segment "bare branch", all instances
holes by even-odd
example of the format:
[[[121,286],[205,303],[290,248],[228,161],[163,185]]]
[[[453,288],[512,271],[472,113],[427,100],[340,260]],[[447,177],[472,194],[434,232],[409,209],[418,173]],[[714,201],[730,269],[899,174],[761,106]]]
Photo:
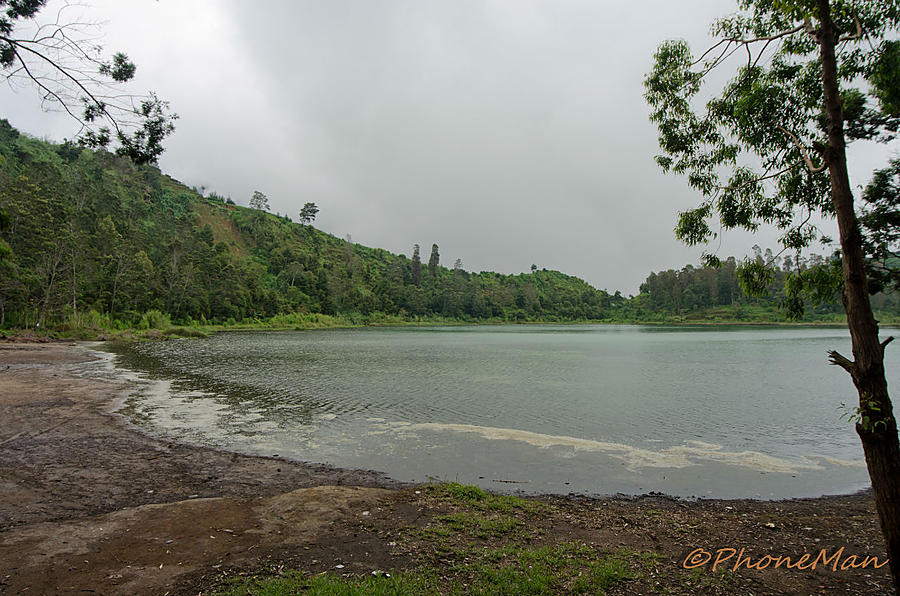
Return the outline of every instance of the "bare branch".
[[[58,94],[54,92],[41,82],[40,78],[31,73],[22,57],[18,53],[15,47],[13,47],[13,52],[19,60],[25,73],[30,77],[39,88],[46,92],[45,99],[52,98],[55,102],[59,103],[68,114],[81,125],[83,130],[86,126],[84,122],[70,110],[67,104],[60,98]]]
[[[691,64],[692,67],[698,64],[703,61],[705,57],[714,51],[715,49],[724,44],[728,44],[732,43],[730,40],[724,39],[718,42],[714,45],[706,50],[698,59]],[[719,57],[727,50],[728,46],[726,48]]]
[[[759,37],[751,39],[727,38],[726,41],[729,41],[742,44],[748,44],[766,41],[773,41],[793,34],[803,30],[807,27],[808,23],[804,23],[792,29],[777,33],[770,36]]]
[[[856,364],[840,354],[836,351],[832,350],[827,352],[829,357],[829,362],[830,364],[839,366],[848,372],[851,376],[855,378],[857,371]]]
[[[883,349],[895,339],[894,336],[890,336],[885,339],[885,340],[881,342],[881,345],[882,349]]]
[[[63,76],[68,79],[86,95],[103,113],[116,130],[117,133],[121,133],[119,125],[115,118],[109,113],[103,102],[98,99],[87,87],[67,70],[40,52],[4,36],[0,36],[0,40],[8,43],[12,47],[16,47],[29,52],[46,62]],[[24,65],[24,61],[16,50],[16,56]],[[85,124],[80,118],[76,118],[80,123]],[[71,114],[67,106],[65,110]],[[59,99],[55,92],[53,95]],[[31,78],[38,82],[33,76]],[[26,72],[31,76],[30,72]]]
[[[797,136],[792,133],[780,125],[776,125],[779,129],[789,136],[800,151],[803,157],[805,163],[810,172],[813,173],[821,172],[827,168],[827,162],[822,164],[821,166],[815,166],[812,161],[807,150],[800,142]]]

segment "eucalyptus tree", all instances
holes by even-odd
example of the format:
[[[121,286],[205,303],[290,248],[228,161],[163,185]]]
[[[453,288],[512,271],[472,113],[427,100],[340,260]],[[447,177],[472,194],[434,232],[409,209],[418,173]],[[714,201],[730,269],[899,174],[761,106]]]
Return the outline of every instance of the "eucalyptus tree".
[[[118,52],[107,58],[97,44],[95,26],[70,13],[79,8],[77,4],[63,3],[56,13],[46,18],[39,14],[46,6],[48,0],[0,0],[0,68],[10,85],[23,84],[37,89],[43,108],[64,111],[80,125],[77,135],[82,144],[95,148],[106,148],[112,143],[118,143],[116,152],[139,164],[155,162],[163,150],[162,141],[174,131],[173,120],[178,117],[169,111],[169,104],[152,93],[142,96],[123,93],[118,86],[134,78],[136,67],[126,54]]]
[[[900,592],[900,445],[884,372],[884,349],[893,338],[882,339],[870,305],[865,253],[871,236],[864,236],[855,209],[846,156],[846,143],[858,140],[886,140],[894,137],[900,123],[900,44],[896,39],[900,21],[900,2],[893,0],[739,0],[739,11],[714,23],[711,32],[719,41],[697,56],[684,41],[668,41],[659,47],[644,84],[653,122],[657,123],[662,154],[655,158],[664,171],[685,175],[689,184],[703,197],[697,207],[680,213],[675,236],[691,245],[706,243],[717,235],[715,228],[757,230],[762,223],[779,228],[784,249],[796,252],[816,241],[829,241],[813,223],[815,217],[837,218],[841,257],[831,269],[819,267],[792,273],[786,305],[795,312],[802,308],[802,297],[828,287],[829,276],[840,287],[852,343],[852,360],[832,350],[829,361],[849,372],[860,398],[852,416],[864,450],[896,587]],[[749,290],[764,288],[772,275],[768,264],[756,260],[742,266],[742,281]],[[734,76],[716,92],[703,87],[711,73],[724,70]],[[705,255],[706,263],[716,263],[716,255]]]

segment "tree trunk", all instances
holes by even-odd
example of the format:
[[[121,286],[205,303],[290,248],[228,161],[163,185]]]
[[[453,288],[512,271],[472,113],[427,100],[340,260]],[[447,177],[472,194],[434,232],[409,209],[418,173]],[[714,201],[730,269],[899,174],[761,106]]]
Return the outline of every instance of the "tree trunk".
[[[853,362],[832,352],[832,363],[840,365],[850,373],[859,395],[860,418],[857,428],[863,447],[892,572],[895,590],[900,594],[900,442],[888,392],[883,360],[885,343],[879,341],[877,324],[871,308],[865,274],[860,232],[853,204],[853,197],[847,169],[842,109],[835,53],[839,32],[831,19],[829,0],[817,0],[821,27],[818,33],[820,46],[824,97],[828,137],[828,145],[824,152],[830,175],[832,198],[840,233],[844,284],[843,301],[852,342]]]

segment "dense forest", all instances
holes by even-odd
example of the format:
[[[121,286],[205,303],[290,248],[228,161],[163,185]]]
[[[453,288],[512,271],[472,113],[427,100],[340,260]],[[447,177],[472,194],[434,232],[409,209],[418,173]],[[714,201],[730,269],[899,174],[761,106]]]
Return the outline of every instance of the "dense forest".
[[[770,248],[763,251],[756,245],[749,259],[767,265],[772,271],[772,280],[768,289],[768,295],[761,298],[751,298],[742,290],[737,273],[739,263],[733,256],[723,260],[718,267],[695,267],[688,265],[679,271],[669,270],[651,274],[640,287],[641,295],[646,297],[647,306],[651,311],[678,314],[705,313],[718,307],[729,306],[739,310],[745,307],[765,307],[776,309],[783,305],[787,297],[786,287],[792,272],[815,272],[827,275],[830,269],[839,274],[840,262],[837,256],[827,257],[814,253],[807,255],[774,255]],[[832,292],[809,301],[804,305],[807,318],[813,319],[823,316],[840,316],[844,314],[837,288]],[[897,313],[900,306],[900,295],[880,292],[872,296],[872,304],[876,310],[888,315]]]
[[[314,314],[339,316],[356,323],[413,320],[502,321],[573,321],[582,320],[655,321],[706,313],[712,308],[729,307],[732,318],[741,318],[744,307],[760,308],[775,319],[785,277],[777,275],[768,298],[751,299],[742,292],[735,276],[736,260],[728,258],[719,269],[690,267],[650,274],[636,298],[599,290],[574,276],[533,267],[530,273],[512,275],[466,272],[458,261],[450,269],[440,264],[439,246],[433,244],[425,261],[417,244],[409,257],[353,243],[265,210],[263,198],[256,197],[256,208],[242,207],[213,193],[207,196],[161,173],[152,165],[137,166],[123,156],[30,138],[0,119],[0,325],[7,328],[76,326],[87,317],[101,318],[106,324],[123,328],[153,325],[155,316],[184,325],[263,321],[277,316]],[[813,316],[841,312],[837,297],[810,310]],[[896,313],[897,299],[885,296],[878,305]],[[807,264],[778,260],[781,271]]]

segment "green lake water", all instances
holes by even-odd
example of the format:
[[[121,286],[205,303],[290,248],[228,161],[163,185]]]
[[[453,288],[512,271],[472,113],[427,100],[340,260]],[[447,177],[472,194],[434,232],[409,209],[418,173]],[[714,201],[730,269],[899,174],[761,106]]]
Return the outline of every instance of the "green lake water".
[[[403,481],[456,480],[497,490],[536,493],[640,494],[655,491],[686,497],[741,497],[776,498],[850,492],[869,485],[858,439],[840,404],[855,404],[856,394],[848,375],[825,361],[828,348],[850,355],[849,335],[844,329],[715,327],[711,328],[535,325],[513,326],[375,328],[292,332],[232,332],[205,339],[134,344],[112,348],[116,367],[134,372],[140,382],[122,412],[153,433],[244,452],[382,471]],[[900,387],[896,350],[887,349],[889,386]]]

